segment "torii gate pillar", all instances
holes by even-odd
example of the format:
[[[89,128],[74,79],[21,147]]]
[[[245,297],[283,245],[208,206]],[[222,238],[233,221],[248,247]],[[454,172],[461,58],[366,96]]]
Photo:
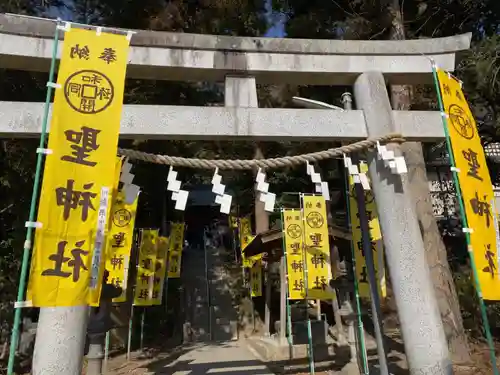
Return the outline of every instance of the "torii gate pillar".
[[[397,307],[409,367],[411,375],[448,375],[453,373],[445,335],[425,255],[423,242],[416,213],[414,209],[407,176],[393,174],[379,159],[376,151],[369,151],[368,156],[369,170],[382,232],[387,261]],[[398,125],[394,120],[384,77],[380,72],[367,72],[360,75],[355,82],[354,87],[355,98],[358,109],[363,110],[365,118],[368,135],[372,137],[398,131]],[[398,156],[402,155],[401,147],[393,142],[387,146]]]

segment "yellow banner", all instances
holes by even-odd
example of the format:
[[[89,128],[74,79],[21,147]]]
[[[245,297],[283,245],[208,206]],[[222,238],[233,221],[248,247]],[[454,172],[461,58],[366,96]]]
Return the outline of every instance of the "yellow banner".
[[[175,222],[171,223],[169,251],[172,252],[181,252],[183,248],[184,244],[184,237],[185,223],[181,222]]]
[[[285,241],[285,247],[287,267],[288,298],[292,300],[299,300],[305,298],[304,279],[304,264],[303,241],[303,237],[304,233],[303,228],[303,223],[301,211],[297,209],[283,209],[283,230]]]
[[[445,71],[437,70],[440,89],[447,118],[447,127],[455,161],[455,165],[458,169],[458,178],[462,195],[468,226],[473,231],[470,235],[470,243],[474,256],[475,264],[483,297],[487,300],[500,300],[499,253],[497,248],[496,233],[494,217],[494,194],[483,148],[480,139],[475,121],[465,98],[459,82]]]
[[[106,269],[109,273],[109,278],[108,283],[112,284],[118,287],[122,288],[122,295],[112,300],[114,302],[125,302],[127,295],[127,285],[130,257],[133,241],[134,229],[138,200],[138,196],[133,203],[129,205],[124,202],[124,192],[119,192],[114,201],[111,212],[110,228],[108,238],[108,248],[106,252]]]
[[[168,278],[180,278],[181,272],[181,264],[182,252],[184,240],[184,235],[185,223],[172,223],[171,228],[170,237],[170,241],[168,259]]]
[[[123,157],[117,156],[115,162],[115,177],[113,189],[113,203],[116,198],[116,194],[117,195],[121,169],[122,165]],[[102,288],[102,283],[99,283],[97,289],[91,289],[89,293],[89,305],[94,307],[99,306],[100,297]],[[26,301],[32,301],[32,281],[31,276],[28,282]],[[107,257],[108,248],[108,244],[106,244],[105,252],[105,256],[102,257],[101,265],[102,269],[99,273],[99,276],[102,280],[104,267],[102,266],[104,261]],[[32,272],[33,262],[30,266],[30,276],[33,271]],[[111,225],[108,221],[108,232]],[[110,283],[112,279],[108,278],[107,282]],[[108,236],[109,232],[104,235]]]
[[[303,207],[304,229],[304,245],[306,253],[307,267],[307,297],[310,299],[318,299],[329,300],[335,298],[333,291],[329,286],[329,282],[332,277],[330,261],[329,235],[328,231],[326,205],[324,197],[320,195],[302,195]]]
[[[255,256],[247,258],[244,252],[242,252],[242,256],[243,266],[245,268],[251,268],[256,261],[262,259],[263,255],[264,254],[259,254]],[[249,243],[251,243],[255,238],[255,236],[251,236],[250,239]]]
[[[158,239],[158,229],[153,229],[147,230],[143,229],[141,231],[139,251],[139,256],[137,268],[137,274],[134,298],[134,305],[139,306],[147,306],[152,305],[153,297],[152,299],[155,270]]]
[[[251,218],[249,215],[248,217],[244,217],[239,219],[240,226],[239,230],[240,244],[242,254],[244,250],[252,240],[253,239],[252,232],[251,222]]]
[[[180,278],[181,272],[181,268],[182,252],[169,252],[168,257],[168,278]]]
[[[166,237],[158,237],[158,241],[154,279],[152,297],[153,298],[152,305],[161,305],[162,301],[163,288],[166,271],[167,258],[169,247],[169,239]]]
[[[229,224],[231,229],[237,229],[238,227],[238,218],[234,216],[229,216]]]
[[[246,259],[244,252],[245,248],[252,242],[255,237],[252,235],[251,220],[251,216],[247,216],[239,219],[239,233],[240,245],[243,267],[247,268],[251,268],[256,260]]]
[[[353,178],[349,175],[349,202],[353,249],[356,263],[356,275],[358,282],[358,290],[360,297],[370,298],[370,291],[366,266],[362,243],[362,237],[358,207],[355,194],[355,187]],[[386,297],[386,286],[384,262],[383,245],[379,222],[377,214],[376,205],[372,191],[365,191],[365,197],[366,211],[369,222],[370,233],[376,277],[378,281],[379,293],[381,297]],[[360,163],[360,172],[367,173],[369,167],[364,163]]]
[[[115,176],[114,183],[112,191],[112,195],[111,214],[108,220],[107,226],[105,234],[105,247],[101,259],[99,271],[99,280],[102,280],[105,267],[106,267],[106,262],[109,256],[109,252],[111,251],[109,244],[109,232],[111,228],[112,218],[113,204],[114,206],[118,193],[118,189],[122,165],[123,157],[117,156],[115,160]],[[89,305],[95,307],[99,306],[102,288],[102,283],[99,283],[97,289],[90,289],[89,298]],[[111,284],[111,279],[109,276],[106,282]]]
[[[96,31],[72,28],[65,33],[57,84],[61,85],[55,90],[55,94],[48,147],[53,152],[47,156],[46,160],[38,212],[36,235],[32,260],[31,287],[33,305],[38,307],[83,305],[89,302],[89,289],[97,289],[102,281],[99,277],[99,262],[102,258],[108,211],[110,207],[115,174],[115,161],[120,125],[129,43],[125,35],[102,33],[97,36]]]
[[[251,293],[251,297],[258,297],[262,296],[262,263],[259,259],[258,261],[254,262],[251,268],[250,269],[250,277]]]

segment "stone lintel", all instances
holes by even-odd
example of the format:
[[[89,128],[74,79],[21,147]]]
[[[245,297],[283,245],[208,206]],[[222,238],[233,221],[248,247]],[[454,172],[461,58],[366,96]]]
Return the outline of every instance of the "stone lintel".
[[[367,138],[367,134],[363,112],[358,110],[347,111],[276,108],[249,108],[137,105],[124,105],[121,124],[121,139],[183,139],[216,140],[245,140],[256,139],[274,141],[290,140],[321,141],[355,141]],[[0,102],[0,111],[2,118],[0,125],[0,137],[37,137],[41,129],[44,103],[27,102]],[[394,121],[399,124],[403,135],[407,140],[424,141],[430,142],[445,138],[439,112],[423,111],[393,111]]]
[[[432,81],[430,57],[442,68],[452,72],[455,67],[456,53],[470,48],[471,33],[444,38],[397,41],[362,41],[262,38],[174,33],[138,30],[132,39],[127,74],[128,78],[186,81],[223,81],[225,76],[231,74],[253,75],[259,83],[284,83],[318,85],[339,85],[353,84],[357,76],[367,71],[380,71],[390,83],[413,84]],[[0,67],[33,71],[48,71],[50,62],[55,22],[0,15]]]

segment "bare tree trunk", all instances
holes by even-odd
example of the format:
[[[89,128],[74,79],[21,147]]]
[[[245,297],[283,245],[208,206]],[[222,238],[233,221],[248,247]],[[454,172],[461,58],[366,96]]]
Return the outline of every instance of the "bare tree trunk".
[[[4,360],[6,358],[9,346],[9,343],[7,338],[3,343],[0,355],[0,360]]]
[[[259,200],[260,193],[255,189],[255,205],[254,209],[255,215],[255,230],[256,234],[258,234],[269,230],[269,217],[267,213],[264,208],[264,203]],[[270,278],[269,265],[267,262],[264,269],[265,291],[265,311],[264,334],[268,336],[270,335],[270,323],[271,318],[270,313],[271,291],[271,285]],[[257,143],[255,148],[255,152],[254,159],[262,159],[264,156],[261,150]]]
[[[425,248],[427,261],[430,271],[450,351],[454,363],[463,363],[470,360],[469,349],[465,333],[457,295],[452,275],[447,259],[447,253],[434,216],[422,147],[420,142],[406,142],[402,146],[409,173],[411,192],[413,197]],[[390,89],[392,106],[396,110],[409,110],[411,106],[411,86],[392,85]],[[394,0],[389,8],[392,22],[390,40],[404,40],[405,36],[402,12],[398,0]]]

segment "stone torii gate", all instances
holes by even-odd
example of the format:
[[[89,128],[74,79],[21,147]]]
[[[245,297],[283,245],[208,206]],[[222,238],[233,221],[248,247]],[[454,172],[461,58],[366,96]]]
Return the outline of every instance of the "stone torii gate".
[[[280,39],[220,36],[144,31],[139,31],[132,37],[127,76],[131,78],[184,81],[225,82],[225,107],[202,107],[147,105],[125,105],[122,118],[121,138],[175,139],[266,140],[342,141],[350,142],[399,132],[406,140],[428,142],[444,139],[440,112],[426,111],[393,111],[385,84],[414,84],[432,81],[430,57],[444,70],[454,71],[456,53],[469,48],[472,35],[466,34],[447,38],[400,41],[359,41]],[[389,270],[398,310],[409,367],[413,375],[448,374],[452,372],[445,336],[425,257],[423,243],[406,176],[393,174],[378,160],[375,152],[368,155],[369,170],[377,206]],[[54,22],[0,15],[0,68],[48,72],[55,28]],[[75,347],[81,344],[85,334],[78,322],[85,319],[86,308],[41,308],[39,337],[43,335],[44,343],[37,354],[46,366],[66,375],[79,373],[79,359],[71,357]],[[258,108],[256,83],[285,83],[315,85],[353,85],[357,110],[333,111],[306,109]],[[13,102],[0,102],[0,137],[37,137],[41,129],[43,103]],[[400,145],[394,143],[387,146],[401,156]]]

